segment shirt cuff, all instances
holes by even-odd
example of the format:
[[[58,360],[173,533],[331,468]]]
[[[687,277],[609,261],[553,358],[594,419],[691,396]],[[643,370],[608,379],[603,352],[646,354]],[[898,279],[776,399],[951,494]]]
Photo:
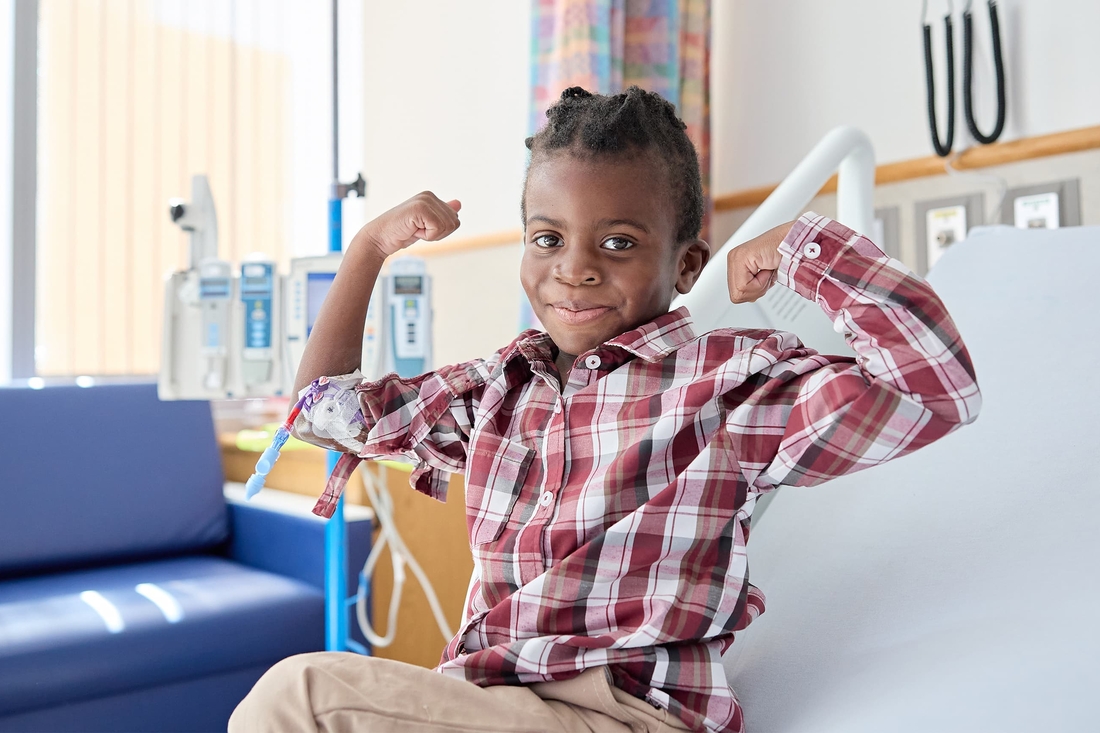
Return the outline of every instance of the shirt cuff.
[[[819,285],[833,263],[851,241],[859,236],[856,232],[835,221],[812,212],[807,212],[796,221],[778,248],[782,260],[777,272],[777,283],[794,290],[804,298],[816,301]]]

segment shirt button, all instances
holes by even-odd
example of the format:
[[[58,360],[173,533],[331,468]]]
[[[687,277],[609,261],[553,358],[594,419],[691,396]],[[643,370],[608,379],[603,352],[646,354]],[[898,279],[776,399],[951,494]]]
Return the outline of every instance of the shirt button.
[[[549,506],[553,501],[553,495],[550,491],[546,491],[539,497],[539,504],[544,507]]]
[[[586,367],[593,370],[597,369],[601,366],[602,362],[598,355],[593,354],[586,357],[585,362]]]
[[[804,255],[805,259],[813,260],[819,257],[821,250],[820,245],[815,242],[811,242],[804,247]]]

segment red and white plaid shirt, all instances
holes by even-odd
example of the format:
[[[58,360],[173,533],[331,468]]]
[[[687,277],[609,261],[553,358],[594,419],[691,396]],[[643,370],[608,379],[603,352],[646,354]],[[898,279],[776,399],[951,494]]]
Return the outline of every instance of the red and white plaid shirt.
[[[752,510],[759,496],[781,485],[810,486],[907,454],[976,419],[981,400],[970,358],[949,315],[931,288],[865,238],[827,218],[808,214],[797,222],[782,245],[778,283],[817,303],[848,336],[857,358],[820,355],[783,331],[725,329],[697,336],[685,309],[677,309],[579,356],[562,390],[549,335],[531,330],[488,359],[447,367],[409,380],[391,376],[366,384],[356,375],[318,380],[295,427],[300,438],[346,452],[315,511],[330,516],[344,483],[361,458],[404,456],[414,460],[413,487],[439,500],[445,499],[448,472],[465,472],[468,530],[476,563],[463,628],[445,649],[439,670],[484,686],[567,679],[590,667],[609,666],[616,686],[672,712],[694,729],[742,731],[744,716],[724,674],[721,655],[764,607],[764,596],[748,582],[746,550]]]

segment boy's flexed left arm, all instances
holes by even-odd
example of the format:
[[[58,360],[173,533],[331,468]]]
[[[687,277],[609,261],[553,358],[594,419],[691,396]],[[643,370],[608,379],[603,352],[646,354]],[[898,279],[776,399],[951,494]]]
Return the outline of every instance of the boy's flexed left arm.
[[[733,303],[756,301],[774,284],[785,286],[814,301],[844,333],[856,359],[809,354],[788,334],[777,333],[756,347],[777,362],[728,404],[727,428],[738,445],[738,457],[746,476],[758,490],[784,485],[811,485],[907,454],[976,419],[982,402],[971,359],[949,314],[929,284],[889,258],[868,239],[827,218],[808,213],[794,223],[780,226],[730,251],[727,265],[730,296]]]

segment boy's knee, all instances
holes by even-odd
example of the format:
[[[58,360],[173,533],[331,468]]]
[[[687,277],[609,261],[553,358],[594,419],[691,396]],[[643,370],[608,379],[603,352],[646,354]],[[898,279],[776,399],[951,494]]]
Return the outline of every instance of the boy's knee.
[[[329,658],[339,655],[329,652],[314,652],[295,655],[282,659],[271,667],[257,682],[249,696],[258,692],[265,695],[276,695],[299,694],[307,692],[302,685],[309,678],[311,670],[325,666]]]
[[[279,661],[265,672],[235,709],[229,721],[230,733],[243,733],[250,731],[273,730],[271,723],[276,722],[301,724],[306,717],[312,722],[312,706],[308,681],[313,670],[331,663],[331,658],[341,655],[328,652],[315,652],[291,656]]]

